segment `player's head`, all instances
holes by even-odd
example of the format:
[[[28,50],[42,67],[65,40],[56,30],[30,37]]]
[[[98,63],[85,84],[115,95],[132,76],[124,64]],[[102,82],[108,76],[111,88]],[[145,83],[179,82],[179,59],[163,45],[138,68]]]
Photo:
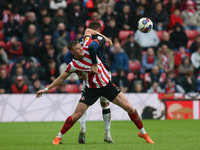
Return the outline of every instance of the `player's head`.
[[[84,56],[84,51],[82,47],[79,42],[80,41],[70,41],[68,45],[68,48],[72,54],[73,54],[75,58],[80,58]]]
[[[101,31],[101,24],[100,23],[96,21],[92,21],[89,25],[88,28],[92,29],[99,32]]]

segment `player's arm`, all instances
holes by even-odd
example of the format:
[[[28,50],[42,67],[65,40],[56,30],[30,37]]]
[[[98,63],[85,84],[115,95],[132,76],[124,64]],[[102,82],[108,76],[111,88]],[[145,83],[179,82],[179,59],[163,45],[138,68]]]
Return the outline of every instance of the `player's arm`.
[[[46,88],[42,90],[39,90],[36,95],[37,99],[38,98],[42,96],[42,93],[46,93],[47,92],[51,89],[59,85],[63,82],[64,82],[64,81],[67,77],[71,75],[71,73],[69,72],[65,72],[57,78]]]
[[[92,65],[93,64],[91,68],[91,72],[95,74],[99,73],[98,72],[97,57],[96,58],[97,52],[97,48],[99,47],[99,43],[98,40],[94,39],[96,40],[92,41],[88,48],[90,56],[92,61]]]
[[[93,35],[98,35],[102,36],[109,45],[110,46],[114,45],[113,44],[111,40],[105,36],[98,32],[94,30],[87,28],[84,33],[84,36],[90,36],[91,37]]]

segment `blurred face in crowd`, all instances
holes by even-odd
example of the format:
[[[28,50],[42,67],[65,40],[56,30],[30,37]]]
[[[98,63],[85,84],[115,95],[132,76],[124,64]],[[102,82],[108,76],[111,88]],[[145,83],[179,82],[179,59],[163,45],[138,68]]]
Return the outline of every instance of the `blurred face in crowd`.
[[[4,69],[5,71],[6,64],[0,64],[0,69]]]
[[[121,51],[121,46],[119,42],[117,42],[116,44],[115,42],[114,49],[115,47],[115,52],[118,53],[122,52]]]
[[[96,21],[100,18],[99,17],[97,12],[93,12],[92,17],[91,15],[92,20]]]
[[[163,41],[169,41],[170,37],[168,32],[163,32],[162,39],[163,37]]]
[[[18,75],[22,75],[23,73],[23,69],[20,67],[16,69],[16,74]]]
[[[146,0],[140,0],[140,3],[144,5],[145,3],[146,5]]]
[[[48,25],[50,23],[51,19],[50,17],[44,17],[43,20],[44,23]]]
[[[177,32],[180,32],[181,30],[181,26],[180,28],[179,26],[175,28],[176,33]]]
[[[58,26],[58,28],[56,29],[61,30],[65,30],[65,25],[63,23],[59,23]]]
[[[171,88],[174,84],[172,84],[174,83],[170,80],[167,81],[167,86]]]
[[[197,49],[197,50],[200,55],[200,48]]]
[[[29,61],[30,67],[34,67],[34,62],[31,60]]]
[[[45,16],[47,13],[47,9],[42,9],[44,10],[40,10],[40,14],[43,16]]]
[[[148,48],[147,51],[147,55],[150,57],[154,57],[155,54],[153,48]]]
[[[7,70],[1,69],[0,74],[1,79],[5,80],[3,79],[5,79],[7,74],[6,71]]]
[[[163,53],[167,53],[168,51],[168,46],[166,45],[162,45],[162,51]]]
[[[158,83],[156,82],[154,82],[152,86],[154,90],[157,90],[158,88]]]
[[[41,84],[40,80],[37,80],[33,83],[35,88],[39,89],[41,85]]]
[[[112,28],[114,28],[116,25],[115,19],[114,21],[113,19],[109,21],[109,26]]]
[[[16,84],[19,86],[17,87],[22,87],[24,83],[24,80],[18,80],[20,81],[16,81]]]
[[[172,5],[173,4],[176,4],[177,2],[177,0],[171,0]]]
[[[15,44],[17,41],[16,37],[13,36],[10,41],[11,41],[11,43]]]
[[[27,0],[22,0],[22,2],[23,4],[27,2]]]
[[[125,72],[126,71],[122,70],[120,71],[120,75],[118,76],[122,77],[126,76]]]
[[[66,86],[67,85],[63,84],[59,86],[59,90],[63,93],[67,92],[65,90]]]
[[[196,39],[197,44],[200,44],[200,36],[197,36]]]
[[[63,9],[58,9],[57,14],[61,16],[64,15]]]
[[[190,10],[194,10],[194,6],[193,5],[189,5],[186,7]]]
[[[0,47],[0,55],[2,55],[5,51],[3,47]]]
[[[136,92],[138,93],[142,92],[142,85],[140,84],[136,84],[135,89]]]
[[[157,74],[159,73],[159,69],[158,66],[153,66],[152,71],[152,73],[156,75]]]
[[[81,11],[80,10],[80,5],[75,5],[74,7],[74,11],[77,12]]]
[[[77,40],[83,36],[83,34],[79,33],[77,33],[76,36],[76,40]]]
[[[189,58],[185,58],[183,62],[184,65],[189,65],[190,63],[190,59]]]
[[[36,27],[34,25],[30,25],[28,30],[30,34],[34,34],[36,30]]]
[[[34,12],[30,12],[28,15],[28,19],[30,22],[34,22],[36,18],[35,17],[35,13]]]
[[[177,16],[180,16],[180,10],[176,9],[175,10],[174,12],[175,16],[179,17]]]
[[[79,33],[84,33],[85,29],[84,26],[79,26],[78,29]]]
[[[47,35],[44,37],[44,41],[46,45],[52,44],[51,43],[51,39],[53,38],[49,35]]]
[[[67,47],[68,46],[64,46],[62,50],[62,55],[64,55],[69,51]]]
[[[8,18],[9,22],[13,23],[14,21],[14,15],[12,14],[11,16],[10,14]]]
[[[113,10],[112,11],[112,7],[108,6],[107,5],[106,10],[107,15],[110,15],[111,14]]]
[[[170,72],[169,74],[168,72],[168,77],[172,79],[175,77],[175,73],[174,72]]]
[[[125,14],[129,14],[130,10],[130,6],[129,5],[125,5],[123,8],[123,13]]]
[[[55,61],[52,61],[52,62],[48,64],[50,70],[54,70],[56,66],[56,65]]]
[[[129,42],[134,43],[134,35],[132,35],[128,38]]]
[[[53,56],[55,51],[54,48],[49,48],[51,49],[48,49],[47,53],[48,51],[48,55],[52,56],[52,54]]]
[[[183,47],[181,47],[180,46],[179,51],[181,54],[185,54],[185,48]]]
[[[163,4],[159,3],[157,4],[156,5],[156,11],[159,12],[162,10],[162,5]]]
[[[36,39],[34,38],[30,38],[29,40],[28,38],[28,43],[33,45],[34,44]]]

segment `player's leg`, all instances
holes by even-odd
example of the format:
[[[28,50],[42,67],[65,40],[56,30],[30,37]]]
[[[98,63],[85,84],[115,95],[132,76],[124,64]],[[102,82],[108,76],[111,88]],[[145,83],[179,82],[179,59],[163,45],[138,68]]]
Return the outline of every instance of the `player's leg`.
[[[100,102],[102,107],[102,112],[105,128],[105,132],[104,141],[110,143],[114,143],[114,142],[111,137],[110,131],[111,125],[111,115],[109,102],[105,97],[101,96],[100,98]]]
[[[131,120],[132,120],[139,130],[139,132],[138,136],[140,136],[140,137],[145,139],[147,143],[154,143],[152,139],[149,137],[144,128],[143,125],[142,121],[140,117],[137,112],[138,111],[134,108],[133,107],[128,100],[125,95],[121,92],[115,97],[115,98],[112,102],[117,105],[124,109],[128,114]]]
[[[67,118],[62,128],[58,134],[55,138],[52,143],[55,145],[58,145],[60,142],[63,136],[75,123],[79,118],[80,120],[81,115],[82,116],[89,106],[84,103],[80,102],[77,105],[77,106],[73,114]]]

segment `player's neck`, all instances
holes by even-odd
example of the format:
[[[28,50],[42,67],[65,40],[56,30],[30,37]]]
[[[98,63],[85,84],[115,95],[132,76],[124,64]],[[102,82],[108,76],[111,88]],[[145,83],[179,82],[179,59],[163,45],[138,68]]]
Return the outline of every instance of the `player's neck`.
[[[85,56],[74,56],[74,60],[75,59],[79,60],[83,58]]]

